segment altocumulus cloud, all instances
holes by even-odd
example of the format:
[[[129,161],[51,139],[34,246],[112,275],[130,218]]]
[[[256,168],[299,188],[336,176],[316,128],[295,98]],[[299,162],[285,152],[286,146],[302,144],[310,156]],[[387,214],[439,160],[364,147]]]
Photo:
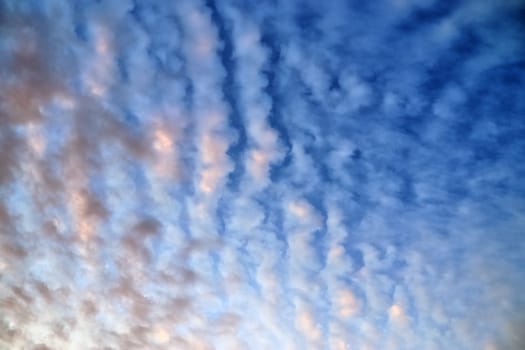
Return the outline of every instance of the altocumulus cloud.
[[[525,184],[525,28],[522,21],[525,5],[521,0],[454,1],[412,0],[353,1],[117,0],[113,1],[3,0],[0,7],[0,349],[483,349],[522,349],[525,345]]]

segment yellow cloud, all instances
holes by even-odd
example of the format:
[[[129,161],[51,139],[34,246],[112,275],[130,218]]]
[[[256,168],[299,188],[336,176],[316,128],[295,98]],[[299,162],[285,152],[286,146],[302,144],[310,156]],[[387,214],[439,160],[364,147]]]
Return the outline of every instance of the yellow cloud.
[[[343,290],[338,293],[337,302],[338,311],[340,316],[345,318],[353,316],[359,311],[360,306],[358,301],[354,295],[351,290]]]

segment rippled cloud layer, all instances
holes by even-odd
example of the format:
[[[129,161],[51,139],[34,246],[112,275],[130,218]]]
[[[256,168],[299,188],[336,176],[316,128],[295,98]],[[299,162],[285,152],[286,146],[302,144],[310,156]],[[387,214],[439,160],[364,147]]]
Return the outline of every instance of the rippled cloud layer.
[[[522,349],[525,345],[525,181],[525,34],[523,1],[418,1],[406,0],[362,1],[114,0],[110,1],[4,0],[0,6],[0,349],[333,349]]]

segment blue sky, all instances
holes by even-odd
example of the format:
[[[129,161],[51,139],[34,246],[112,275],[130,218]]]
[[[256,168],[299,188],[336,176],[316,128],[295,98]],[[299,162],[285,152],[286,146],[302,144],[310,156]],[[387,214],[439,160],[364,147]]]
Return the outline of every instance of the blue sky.
[[[522,349],[525,345],[525,184],[525,50],[524,1],[484,1],[386,0],[373,1],[127,0],[3,0],[0,7],[0,349],[280,349],[382,350],[428,349]]]

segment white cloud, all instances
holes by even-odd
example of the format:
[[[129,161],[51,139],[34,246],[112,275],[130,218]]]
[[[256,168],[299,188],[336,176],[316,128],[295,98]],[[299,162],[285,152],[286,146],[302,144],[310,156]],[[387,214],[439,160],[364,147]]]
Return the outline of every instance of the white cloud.
[[[519,79],[518,68],[505,68],[519,50],[518,27],[510,15],[518,3],[477,5],[469,0],[442,14],[437,3],[415,4],[410,1],[370,4],[284,2],[271,7],[261,3],[242,7],[234,2],[187,1],[169,3],[120,1],[74,5],[64,1],[33,4],[7,1],[0,5],[0,31],[5,39],[0,47],[0,261],[0,347],[80,349],[96,347],[170,349],[424,349],[517,348],[521,347],[523,258],[521,164],[519,160],[521,121],[509,90],[502,101],[490,90],[477,101],[472,94],[489,89],[479,76],[500,77],[499,83]],[[467,28],[487,46],[473,44],[471,55],[461,46]],[[504,21],[507,28],[487,26],[497,18]]]

